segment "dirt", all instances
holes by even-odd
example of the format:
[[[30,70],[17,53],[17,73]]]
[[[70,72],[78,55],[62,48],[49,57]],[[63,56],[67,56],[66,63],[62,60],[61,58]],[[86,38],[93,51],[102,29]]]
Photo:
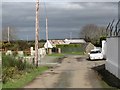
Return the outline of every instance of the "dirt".
[[[90,68],[101,65],[105,63],[105,61],[101,60],[103,61],[87,61],[85,57],[83,56],[75,55],[71,55],[73,56],[68,56],[61,61],[63,62],[59,65],[60,66],[49,70],[45,72],[41,75],[37,77],[36,78],[36,79],[24,87],[25,88],[102,88],[101,84],[100,84],[98,75],[95,73],[93,69]]]

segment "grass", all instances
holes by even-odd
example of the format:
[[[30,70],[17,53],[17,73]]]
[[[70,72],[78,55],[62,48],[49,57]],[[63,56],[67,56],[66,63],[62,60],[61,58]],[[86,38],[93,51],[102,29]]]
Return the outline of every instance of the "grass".
[[[63,54],[67,54],[78,55],[84,55],[84,52],[67,52]]]
[[[50,54],[47,56],[56,56],[61,57],[67,55],[65,54],[77,55],[84,55],[84,52],[67,52],[65,53],[60,53],[62,54],[56,53]]]
[[[110,86],[106,83],[104,82],[106,81],[100,80],[100,84],[102,87],[103,88],[112,88],[112,89],[114,88]]]
[[[13,88],[22,88],[23,87],[34,79],[36,78],[34,77],[36,77],[46,70],[48,70],[48,67],[46,66],[42,67],[39,67],[35,69],[29,73],[25,73],[22,75],[21,76],[19,79],[12,80],[7,82],[8,83],[3,84],[3,87],[2,85],[3,90],[8,89],[6,88],[11,88],[11,90],[13,90]]]
[[[62,54],[56,53],[52,53],[54,54],[50,54],[47,56],[54,56],[61,57],[65,55],[61,53]]]

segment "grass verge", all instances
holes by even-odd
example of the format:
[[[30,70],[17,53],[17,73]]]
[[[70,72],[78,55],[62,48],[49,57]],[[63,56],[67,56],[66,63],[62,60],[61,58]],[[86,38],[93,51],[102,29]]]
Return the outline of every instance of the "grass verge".
[[[63,53],[66,54],[77,55],[84,55],[84,52],[65,52],[67,53]]]
[[[47,56],[54,56],[61,57],[65,55],[61,53],[62,54],[56,53],[52,53],[54,54],[50,54]]]
[[[48,70],[48,67],[46,66],[42,67],[39,67],[35,69],[33,69],[30,73],[26,73],[22,74],[20,78],[18,79],[12,80],[2,85],[2,87],[3,89],[1,90],[6,90],[8,88],[12,88],[11,89],[12,90],[15,88],[19,88],[23,87],[34,79],[36,78],[34,77],[36,77],[46,70]],[[9,90],[10,90],[10,89],[9,89]]]
[[[67,55],[65,54],[76,55],[84,55],[84,52],[67,52],[65,53],[60,53],[62,54],[56,53],[50,54],[47,56],[54,56],[61,57]]]

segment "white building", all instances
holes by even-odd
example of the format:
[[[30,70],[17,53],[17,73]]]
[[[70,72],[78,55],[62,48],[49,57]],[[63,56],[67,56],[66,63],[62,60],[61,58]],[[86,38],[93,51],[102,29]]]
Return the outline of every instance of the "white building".
[[[104,39],[102,42],[102,53],[105,59],[106,59],[107,49],[107,43]]]
[[[46,40],[48,41],[44,44],[44,48],[53,48],[53,47],[49,40]]]
[[[68,40],[70,39],[65,39],[64,42],[69,44],[73,44],[71,43],[76,44],[80,44],[85,43],[87,42],[83,39],[72,39]]]

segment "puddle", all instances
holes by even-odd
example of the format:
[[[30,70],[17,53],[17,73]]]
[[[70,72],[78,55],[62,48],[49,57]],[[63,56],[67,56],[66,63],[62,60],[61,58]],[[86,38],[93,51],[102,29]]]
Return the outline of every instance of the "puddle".
[[[79,62],[82,62],[83,61],[83,57],[79,57],[75,59]]]
[[[70,86],[70,79],[72,74],[71,71],[64,71],[66,72],[62,72],[59,78],[58,83],[57,81],[54,85],[54,88],[66,88]]]
[[[65,56],[61,58],[58,58],[57,62],[59,63],[63,63],[61,62],[66,58],[68,57]]]

